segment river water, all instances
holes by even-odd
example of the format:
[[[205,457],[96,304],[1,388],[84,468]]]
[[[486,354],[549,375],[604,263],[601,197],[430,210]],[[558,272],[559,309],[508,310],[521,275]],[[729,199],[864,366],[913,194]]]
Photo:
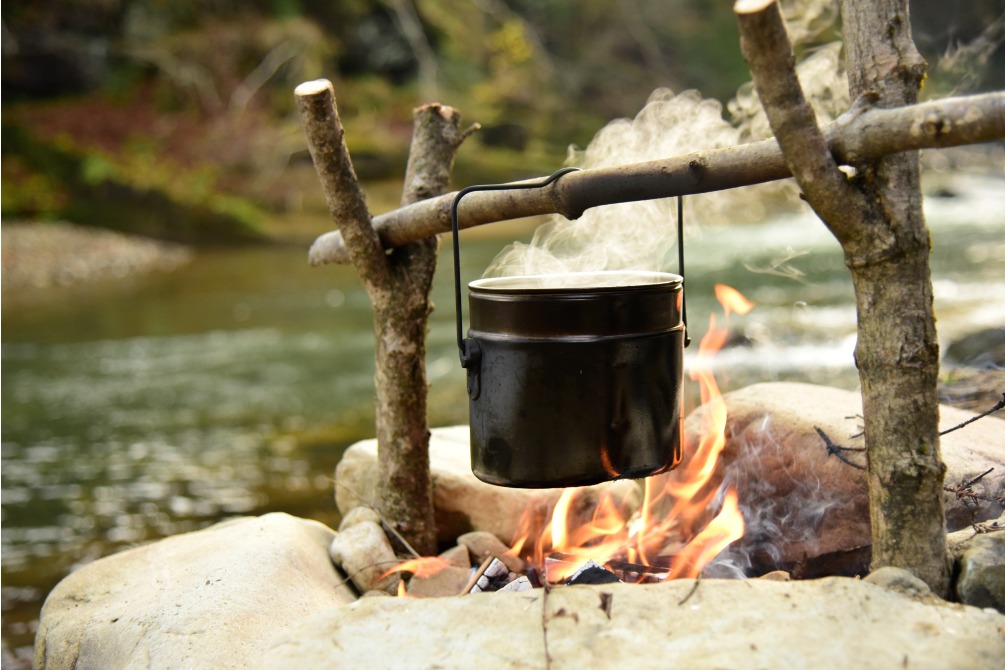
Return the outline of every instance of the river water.
[[[202,527],[231,516],[280,510],[337,524],[331,486],[332,471],[346,445],[373,435],[373,361],[369,304],[351,268],[309,268],[302,246],[200,251],[192,262],[172,272],[42,294],[4,306],[2,329],[2,573],[4,646],[7,650],[30,646],[41,601],[54,584],[74,567],[137,543]],[[692,334],[699,338],[715,305],[712,288],[717,282],[733,285],[758,305],[748,316],[732,319],[747,344],[726,349],[718,358],[718,377],[726,389],[765,380],[797,380],[857,388],[853,359],[855,320],[852,290],[838,245],[818,221],[807,213],[757,225],[711,227],[687,242],[687,295]],[[932,261],[941,339],[945,342],[981,328],[1005,326],[1005,179],[975,178],[957,182],[957,197],[928,197],[925,205],[934,243]],[[450,247],[446,247],[435,285],[428,358],[432,426],[466,422],[464,383],[454,347]],[[485,235],[464,233],[462,269],[466,278],[475,279],[505,242]]]

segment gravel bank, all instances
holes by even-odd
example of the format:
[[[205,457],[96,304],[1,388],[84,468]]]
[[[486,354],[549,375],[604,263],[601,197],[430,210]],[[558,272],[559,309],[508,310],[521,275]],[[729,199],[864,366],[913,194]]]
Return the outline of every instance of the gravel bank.
[[[2,292],[21,289],[67,286],[103,279],[125,277],[133,274],[158,270],[171,270],[189,261],[193,253],[184,246],[66,223],[40,223],[4,222],[0,228],[2,235]]]

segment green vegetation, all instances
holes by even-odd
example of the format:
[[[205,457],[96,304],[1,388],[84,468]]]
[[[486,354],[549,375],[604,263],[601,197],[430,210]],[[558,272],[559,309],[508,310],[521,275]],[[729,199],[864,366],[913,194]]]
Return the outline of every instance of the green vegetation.
[[[725,103],[747,77],[730,4],[693,0],[608,2],[601,0],[381,0],[125,1],[98,3],[44,1],[3,6],[5,37],[3,68],[3,213],[4,217],[62,218],[187,240],[248,239],[277,212],[316,216],[324,209],[292,100],[292,89],[304,80],[325,77],[333,80],[354,161],[362,179],[369,182],[400,179],[406,160],[414,106],[435,100],[451,105],[484,128],[459,155],[458,184],[505,180],[550,172],[564,160],[568,145],[584,146],[609,119],[634,115],[657,87],[694,88]],[[974,19],[960,18],[950,35],[941,24],[941,5],[923,0],[914,12],[928,23],[914,32],[933,65],[951,44],[963,44],[981,33],[994,45],[995,0],[975,0]],[[808,48],[834,38],[831,4],[790,0],[787,11],[812,15],[810,34],[795,37]],[[972,63],[993,62],[980,41],[954,50],[950,65],[978,81]],[[943,93],[955,83],[932,76],[929,88]]]

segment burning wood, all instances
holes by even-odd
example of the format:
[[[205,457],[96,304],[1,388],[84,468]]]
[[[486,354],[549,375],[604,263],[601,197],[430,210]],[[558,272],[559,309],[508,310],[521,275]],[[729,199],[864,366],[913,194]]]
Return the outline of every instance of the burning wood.
[[[487,558],[473,575],[463,593],[474,593],[494,591],[500,590],[516,578],[501,560],[493,556]]]

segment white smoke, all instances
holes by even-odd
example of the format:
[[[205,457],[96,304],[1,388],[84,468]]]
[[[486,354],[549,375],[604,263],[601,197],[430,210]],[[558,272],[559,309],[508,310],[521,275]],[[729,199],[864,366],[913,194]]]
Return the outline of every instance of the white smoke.
[[[500,253],[485,272],[485,277],[541,275],[608,270],[675,271],[677,217],[675,200],[667,199],[595,207],[575,221],[554,215],[536,231],[530,244],[515,243]],[[732,120],[724,119],[722,105],[716,100],[702,98],[698,91],[690,90],[677,94],[668,89],[657,89],[634,119],[616,119],[600,130],[584,151],[571,149],[567,164],[586,169],[621,165],[734,146],[772,135],[751,83],[743,85],[728,106]],[[802,207],[794,184],[788,181],[685,198],[685,236],[698,237],[702,225],[763,221],[775,209]],[[822,124],[829,122],[849,106],[839,42],[808,51],[796,70]],[[834,14],[829,2],[797,3],[800,13],[786,12],[793,18],[789,28],[797,43],[814,38],[833,22]]]

